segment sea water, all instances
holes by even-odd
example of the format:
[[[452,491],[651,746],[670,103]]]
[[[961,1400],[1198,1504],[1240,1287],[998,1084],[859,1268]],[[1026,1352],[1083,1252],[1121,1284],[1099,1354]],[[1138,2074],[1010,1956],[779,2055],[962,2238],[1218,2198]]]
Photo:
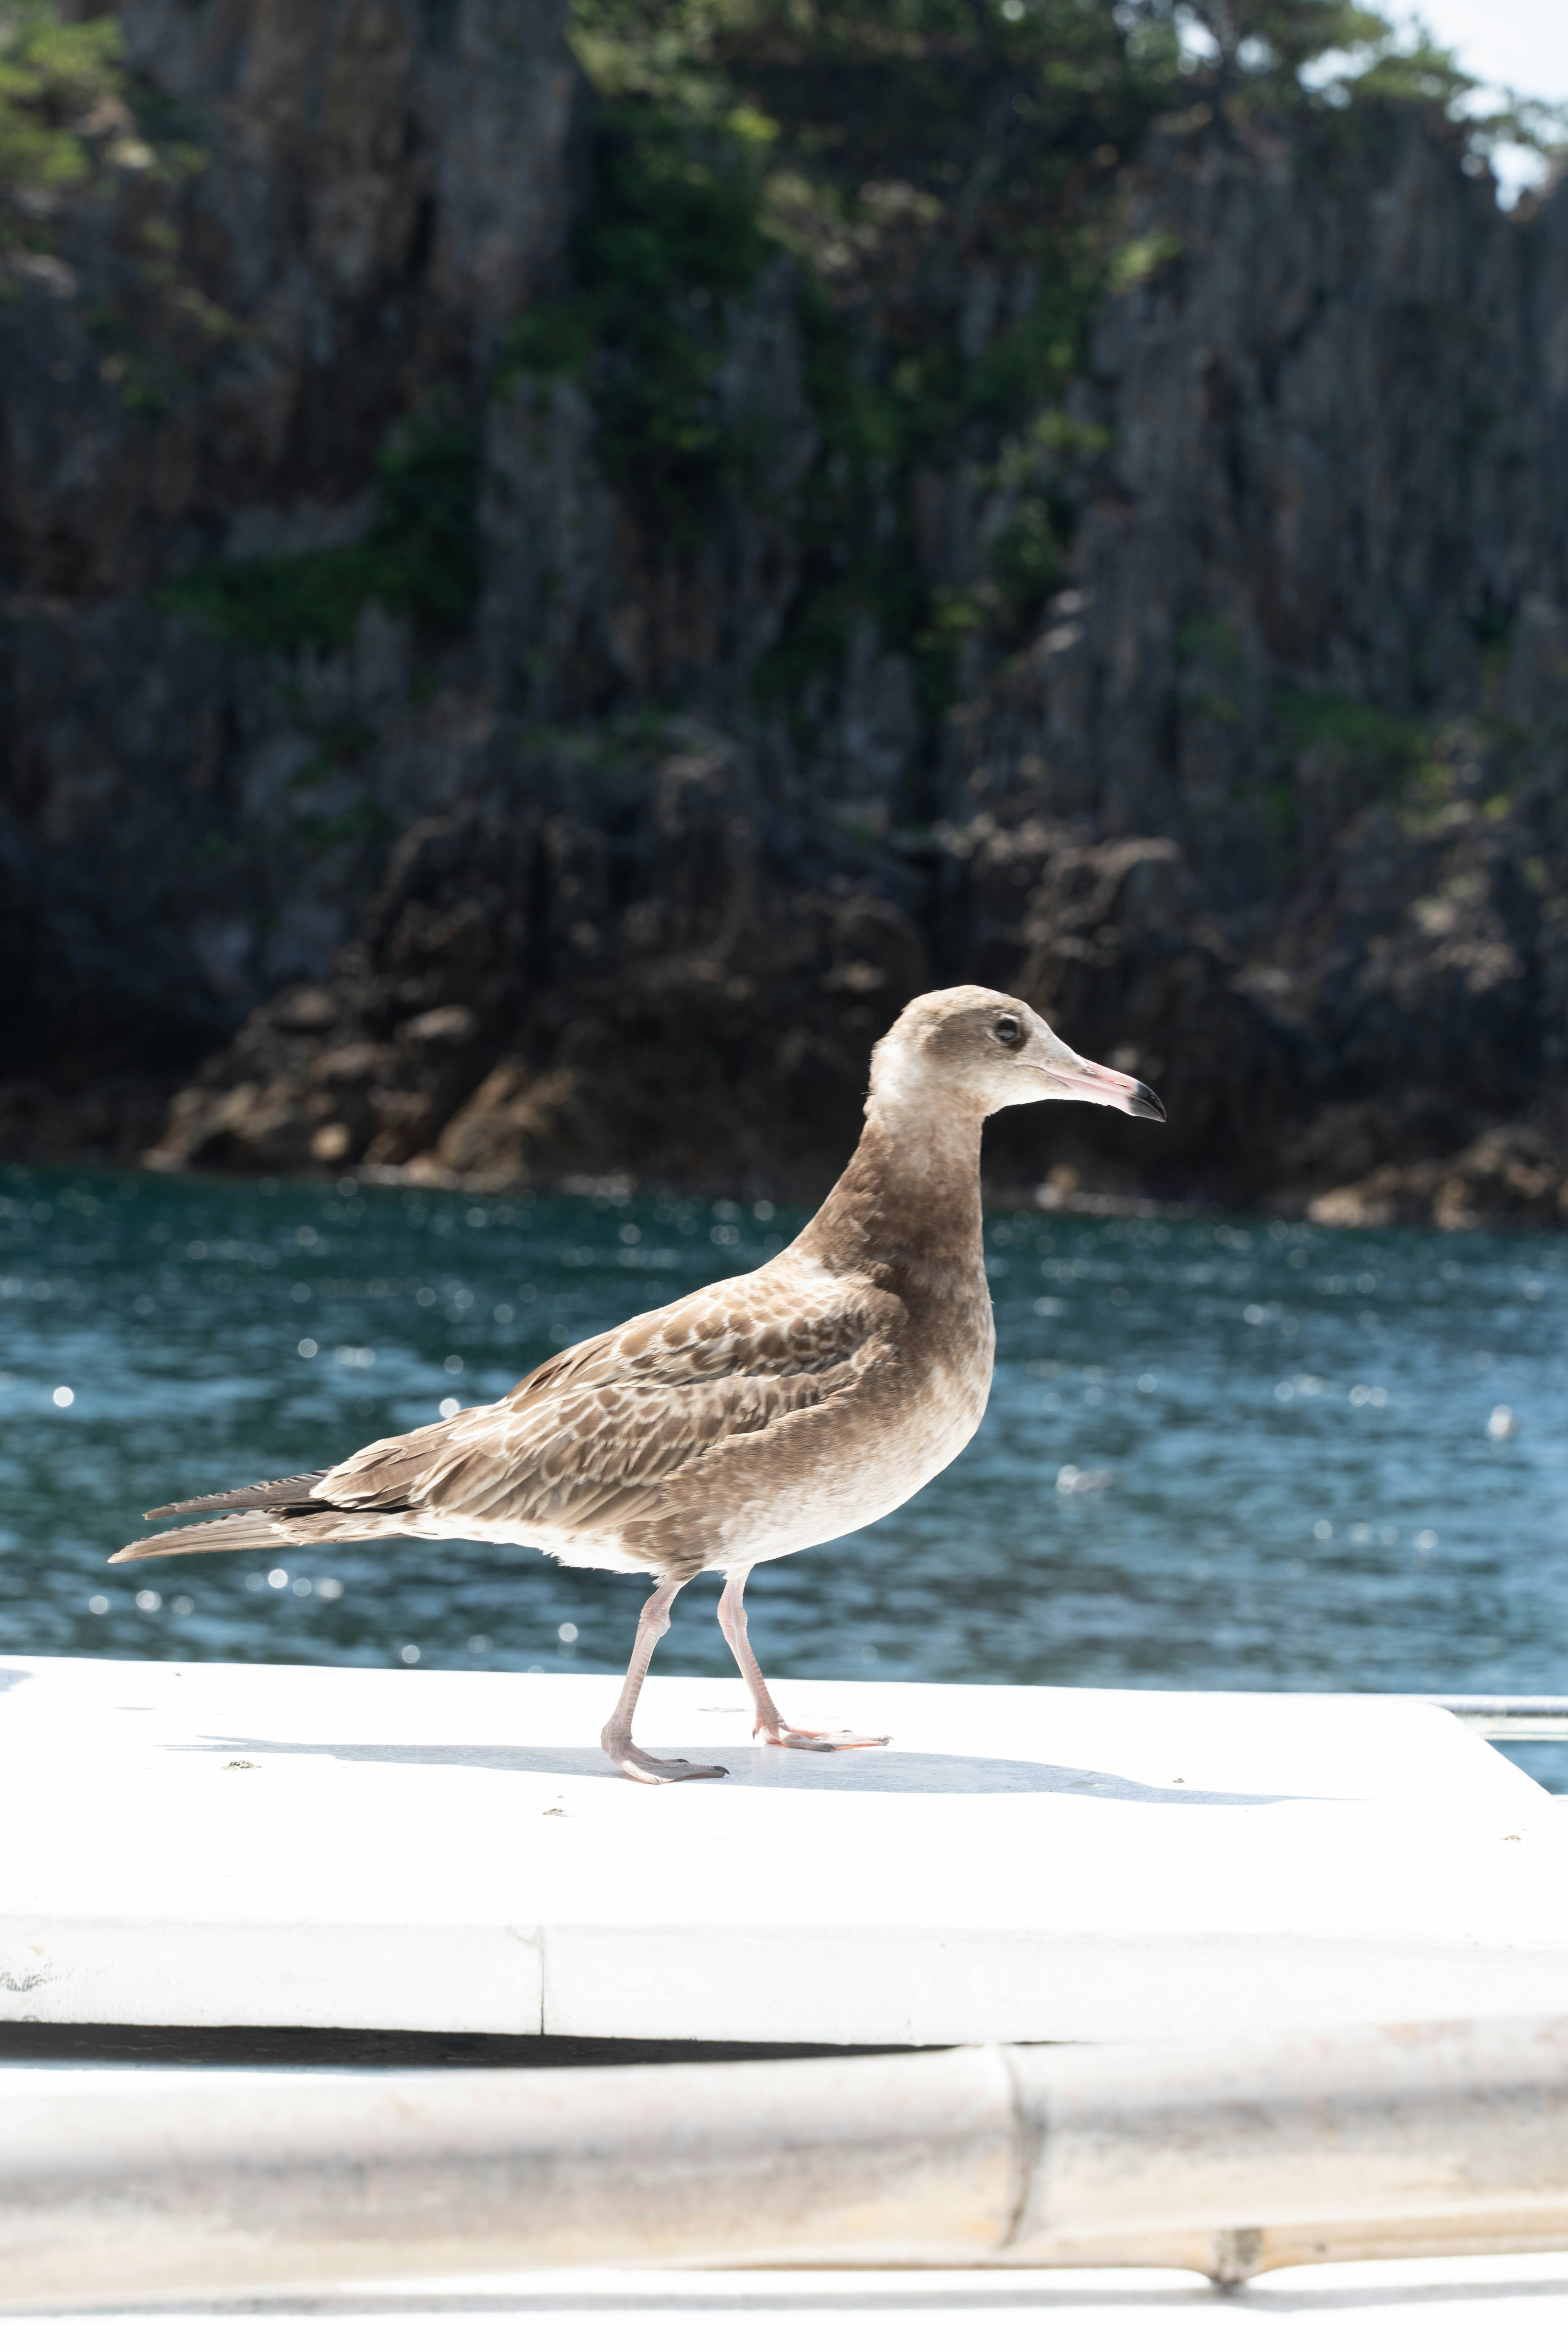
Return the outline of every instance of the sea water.
[[[1335,1231],[1237,1217],[992,1216],[986,1238],[998,1332],[997,1375],[984,1426],[961,1460],[894,1517],[830,1546],[758,1567],[747,1592],[753,1642],[767,1671],[779,1675],[1218,1688],[1549,1693],[1568,1690],[1568,1393],[1560,1339],[1568,1297],[1568,1242],[1556,1236]],[[520,1549],[413,1540],[105,1566],[153,1505],[338,1461],[370,1440],[496,1397],[557,1349],[777,1252],[805,1218],[799,1205],[625,1191],[513,1199],[386,1187],[0,1170],[0,1650],[123,1656],[618,1673],[645,1591],[640,1580],[562,1567]],[[683,1593],[658,1659],[664,1672],[731,1672],[713,1616],[714,1580]],[[1564,1788],[1564,1751],[1517,1748],[1515,1758]]]

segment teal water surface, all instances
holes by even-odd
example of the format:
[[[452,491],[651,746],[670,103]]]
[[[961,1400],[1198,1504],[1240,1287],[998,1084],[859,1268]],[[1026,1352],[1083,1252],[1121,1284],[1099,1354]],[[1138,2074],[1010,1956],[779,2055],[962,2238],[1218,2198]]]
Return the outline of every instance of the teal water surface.
[[[1568,1244],[1553,1237],[1335,1232],[1259,1222],[1014,1215],[988,1222],[1000,1352],[986,1423],[962,1460],[892,1518],[823,1549],[758,1568],[747,1596],[763,1666],[781,1675],[1205,1687],[1559,1691],[1568,1688],[1568,1397],[1559,1339],[1568,1298]],[[0,1648],[15,1652],[619,1672],[644,1590],[640,1580],[574,1570],[513,1549],[410,1541],[106,1568],[149,1505],[338,1460],[373,1437],[497,1395],[559,1346],[763,1258],[797,1229],[805,1212],[763,1203],[618,1193],[510,1201],[379,1188],[0,1171]],[[728,1672],[707,1580],[681,1597],[660,1670]]]

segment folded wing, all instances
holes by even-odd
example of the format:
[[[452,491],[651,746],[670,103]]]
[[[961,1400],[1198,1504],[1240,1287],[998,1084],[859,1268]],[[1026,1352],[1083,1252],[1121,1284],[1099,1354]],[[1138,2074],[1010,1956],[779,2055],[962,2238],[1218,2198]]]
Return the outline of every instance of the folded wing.
[[[503,1400],[369,1445],[331,1471],[291,1475],[157,1508],[150,1519],[217,1509],[235,1516],[161,1531],[114,1554],[115,1561],[204,1551],[340,1543],[398,1533],[413,1514],[470,1533],[610,1533],[640,1521],[645,1528],[678,1506],[672,1493],[682,1475],[718,1450],[748,1447],[771,1431],[851,1397],[894,1337],[903,1307],[867,1280],[837,1278],[810,1264],[787,1260],[712,1286],[570,1349],[531,1372]]]
[[[743,1444],[779,1423],[851,1394],[886,1343],[901,1307],[887,1294],[825,1277],[784,1284],[773,1269],[722,1284],[583,1343],[542,1366],[499,1402],[366,1447],[316,1483],[312,1501],[342,1512],[418,1511],[465,1521],[587,1532],[646,1517],[679,1475],[717,1447]]]

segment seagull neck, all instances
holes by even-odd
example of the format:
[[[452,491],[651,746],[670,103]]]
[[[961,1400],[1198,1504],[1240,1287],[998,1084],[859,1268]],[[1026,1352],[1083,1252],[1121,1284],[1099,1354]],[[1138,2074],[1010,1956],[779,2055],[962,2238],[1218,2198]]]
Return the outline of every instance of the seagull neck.
[[[858,1146],[845,1172],[800,1240],[826,1264],[880,1262],[905,1274],[983,1264],[980,1175],[981,1117],[960,1109],[933,1119],[929,1106],[918,1108],[872,1099]]]

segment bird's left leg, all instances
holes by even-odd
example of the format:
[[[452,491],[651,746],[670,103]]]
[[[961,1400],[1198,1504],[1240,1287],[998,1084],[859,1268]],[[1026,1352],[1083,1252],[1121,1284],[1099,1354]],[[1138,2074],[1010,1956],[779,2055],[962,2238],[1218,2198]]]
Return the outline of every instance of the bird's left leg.
[[[601,1732],[601,1745],[627,1778],[649,1784],[726,1776],[725,1768],[719,1766],[693,1766],[685,1759],[666,1759],[653,1757],[637,1747],[631,1738],[634,1714],[655,1646],[668,1627],[672,1603],[680,1584],[673,1578],[658,1580],[639,1615],[638,1629],[629,1666],[616,1708]]]
[[[865,1736],[847,1730],[835,1734],[786,1726],[771,1694],[749,1643],[743,1591],[750,1568],[726,1578],[718,1609],[719,1622],[757,1708],[752,1738],[763,1737],[768,1744],[822,1752],[889,1744],[889,1736]]]

